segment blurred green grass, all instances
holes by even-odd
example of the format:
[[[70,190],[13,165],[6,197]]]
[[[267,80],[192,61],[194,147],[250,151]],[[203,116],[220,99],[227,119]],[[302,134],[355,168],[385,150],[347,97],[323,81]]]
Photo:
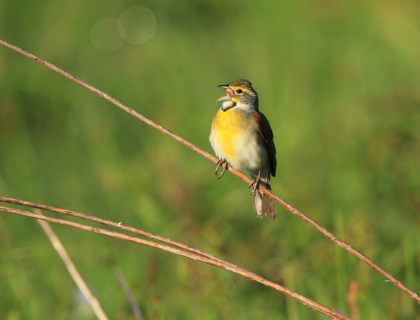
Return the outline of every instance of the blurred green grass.
[[[260,96],[260,109],[271,120],[278,152],[278,175],[272,182],[274,192],[379,264],[415,291],[420,293],[420,93],[420,4],[415,1],[334,1],[328,0],[267,2],[237,1],[145,1],[37,2],[0,0],[0,37],[58,66],[102,90],[156,122],[207,151],[212,152],[208,141],[211,119],[219,106],[214,101],[224,93],[215,86],[241,77],[251,80]],[[256,219],[246,184],[229,174],[217,181],[212,163],[74,83],[5,47],[0,47],[0,194],[95,215],[180,241],[216,255],[277,282],[351,317],[346,298],[351,281],[359,283],[358,304],[361,319],[419,319],[420,308],[412,299],[367,266],[278,205],[279,217],[276,222]],[[129,305],[114,275],[114,267],[119,265],[148,319],[251,319],[262,318],[293,319],[323,319],[320,315],[272,290],[216,268],[145,247],[53,225],[88,284],[94,288],[111,319],[133,319]],[[0,217],[0,319],[69,319],[78,305],[71,296],[75,286],[36,221],[3,213]],[[139,47],[126,42],[115,52],[101,52],[93,46],[88,35],[94,23],[105,16],[116,18],[126,9],[139,3],[154,12],[158,24],[154,38]]]

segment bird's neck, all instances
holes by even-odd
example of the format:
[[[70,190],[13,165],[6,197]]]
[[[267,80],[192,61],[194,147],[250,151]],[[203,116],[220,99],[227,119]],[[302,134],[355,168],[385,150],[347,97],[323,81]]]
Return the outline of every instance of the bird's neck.
[[[246,113],[254,112],[258,112],[259,111],[258,106],[258,104],[249,104],[241,103],[241,102],[237,104],[236,105],[234,108]]]

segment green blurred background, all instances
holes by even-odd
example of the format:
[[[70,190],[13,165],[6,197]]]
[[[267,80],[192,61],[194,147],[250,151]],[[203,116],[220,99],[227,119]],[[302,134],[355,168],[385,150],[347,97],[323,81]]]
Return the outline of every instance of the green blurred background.
[[[389,1],[383,0],[239,1],[52,1],[0,0],[0,37],[54,64],[102,90],[166,128],[213,154],[208,139],[212,117],[220,105],[215,102],[224,92],[215,86],[240,78],[250,79],[260,96],[260,109],[270,119],[278,152],[278,173],[271,183],[275,193],[380,265],[416,292],[420,292],[420,2],[412,0]],[[265,277],[357,320],[346,299],[352,282],[358,286],[356,305],[362,319],[420,319],[420,306],[382,276],[278,204],[278,220],[257,219],[245,182],[229,174],[217,181],[213,163],[66,78],[5,47],[0,46],[0,195],[77,211],[129,225],[200,248]],[[115,275],[115,268],[120,267],[147,319],[324,319],[321,315],[269,288],[223,270],[162,251],[66,227],[53,225],[87,283],[94,289],[111,319],[135,319]],[[9,320],[26,319],[90,319],[90,315],[77,315],[83,306],[72,298],[75,285],[36,220],[1,212],[0,217],[0,318]],[[96,23],[107,16],[117,20],[124,11],[139,4],[152,12],[158,24],[153,38],[139,46],[126,41],[113,51],[100,51],[91,38]]]

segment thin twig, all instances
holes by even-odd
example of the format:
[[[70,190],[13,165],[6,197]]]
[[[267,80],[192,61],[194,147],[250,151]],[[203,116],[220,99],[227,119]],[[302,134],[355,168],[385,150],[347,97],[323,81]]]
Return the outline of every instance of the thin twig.
[[[109,101],[118,107],[124,110],[139,119],[145,122],[156,129],[164,133],[215,163],[217,163],[218,159],[201,149],[163,127],[159,125],[118,101],[107,94],[81,80],[50,63],[41,59],[34,55],[1,39],[0,38],[0,43],[49,68],[72,80]],[[336,243],[369,265],[391,281],[398,287],[408,294],[420,304],[420,296],[410,289],[405,285],[371,260],[361,253],[353,248],[348,244],[327,230],[295,208],[271,192],[260,185],[259,189],[277,202],[315,228]],[[228,166],[227,170],[245,181],[249,184],[252,180],[247,177],[230,166]]]
[[[50,226],[47,221],[41,220],[37,220],[45,232],[54,247],[62,259],[68,271],[80,290],[91,306],[99,320],[107,320],[109,319],[105,313],[96,297],[92,293],[86,283],[81,276],[61,242]],[[36,215],[43,216],[39,209],[33,209]]]
[[[135,299],[127,282],[120,269],[121,268],[117,268],[115,271],[116,276],[120,284],[124,291],[133,311],[134,315],[137,320],[145,320],[140,308]]]
[[[332,319],[348,320],[348,318],[331,309],[324,306],[314,301],[296,293],[286,288],[239,267],[233,267],[226,263],[219,262],[197,254],[146,240],[107,230],[84,225],[77,223],[25,211],[18,209],[0,206],[0,211],[12,213],[28,217],[34,218],[59,224],[112,237],[113,237],[159,249],[186,257],[195,260],[199,261],[224,269],[261,283],[295,299],[305,305]]]
[[[195,253],[204,257],[228,264],[234,267],[237,267],[230,263],[212,255],[198,249],[190,247],[186,245],[176,241],[166,238],[138,229],[100,218],[73,211],[58,208],[26,201],[10,198],[0,197],[0,202],[3,202],[25,206],[39,209],[58,213],[88,220],[98,223],[106,225],[136,234],[150,238],[182,249],[188,251]]]

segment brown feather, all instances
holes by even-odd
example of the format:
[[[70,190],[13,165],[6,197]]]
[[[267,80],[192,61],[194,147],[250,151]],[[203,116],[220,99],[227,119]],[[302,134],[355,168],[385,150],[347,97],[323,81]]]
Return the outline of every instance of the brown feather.
[[[272,130],[270,125],[267,119],[263,113],[259,112],[254,112],[253,115],[256,122],[257,123],[259,132],[266,143],[267,148],[269,152],[271,161],[270,164],[270,170],[273,177],[275,177],[276,173],[277,162],[276,157],[276,150],[275,145],[273,139],[274,138]]]

